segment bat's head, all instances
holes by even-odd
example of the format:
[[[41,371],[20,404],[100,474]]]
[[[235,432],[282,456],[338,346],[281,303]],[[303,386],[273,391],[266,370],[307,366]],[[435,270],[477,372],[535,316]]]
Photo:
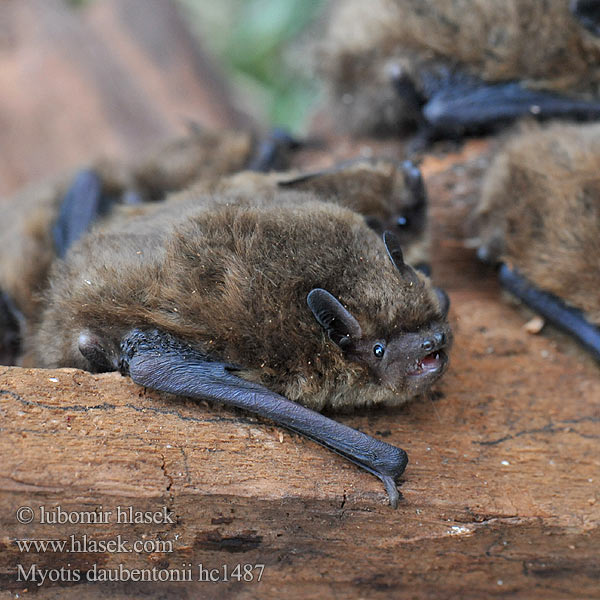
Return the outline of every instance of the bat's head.
[[[442,375],[447,365],[452,336],[447,317],[449,302],[447,295],[440,288],[433,288],[428,280],[419,275],[404,262],[398,238],[387,231],[383,237],[390,258],[397,270],[403,286],[412,291],[397,301],[407,313],[387,322],[383,329],[380,316],[363,314],[358,319],[329,292],[321,288],[313,289],[308,295],[307,302],[316,319],[323,328],[332,342],[337,345],[347,360],[367,366],[371,382],[381,385],[405,398],[415,395],[425,390]]]
[[[381,235],[388,230],[395,233],[403,247],[411,264],[427,261],[427,194],[422,174],[417,164],[409,159],[401,163],[385,158],[359,158],[340,163],[331,168],[291,176],[282,175],[277,182],[278,187],[286,190],[309,191],[326,200],[348,208],[362,215],[369,227]],[[248,174],[241,174],[247,180]]]
[[[387,231],[392,231],[398,238],[401,245],[407,247],[422,239],[425,234],[427,219],[427,197],[423,179],[420,169],[414,162],[407,160],[400,165],[398,170],[394,169],[394,175],[397,171],[401,177],[395,177],[392,183],[393,188],[391,200],[386,207],[386,211],[381,210],[370,215],[367,209],[360,210],[365,216],[365,220],[372,229],[381,234]]]

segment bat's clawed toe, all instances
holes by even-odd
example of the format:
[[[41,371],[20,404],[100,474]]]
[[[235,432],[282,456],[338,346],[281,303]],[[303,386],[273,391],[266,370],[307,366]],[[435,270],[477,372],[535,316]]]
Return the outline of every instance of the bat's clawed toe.
[[[99,336],[88,330],[81,332],[78,338],[78,348],[83,357],[86,359],[89,365],[89,370],[96,373],[109,372],[117,370],[118,364],[116,354],[108,349]]]
[[[400,495],[395,480],[388,476],[382,476],[381,479],[384,484],[387,494],[388,494],[390,506],[395,509],[397,508]]]

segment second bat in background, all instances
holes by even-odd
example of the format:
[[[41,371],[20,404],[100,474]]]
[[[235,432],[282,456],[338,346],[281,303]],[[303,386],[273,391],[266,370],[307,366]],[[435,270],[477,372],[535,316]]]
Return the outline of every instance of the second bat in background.
[[[573,125],[555,124],[547,127],[528,127],[508,140],[505,147],[495,158],[485,178],[481,199],[476,216],[478,255],[481,260],[494,264],[503,263],[500,274],[502,284],[550,321],[574,335],[600,360],[600,125]]]

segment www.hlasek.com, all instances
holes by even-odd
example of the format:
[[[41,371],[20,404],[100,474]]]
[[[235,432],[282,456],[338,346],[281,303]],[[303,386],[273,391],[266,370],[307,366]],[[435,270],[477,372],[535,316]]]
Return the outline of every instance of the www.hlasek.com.
[[[139,539],[132,541],[125,539],[119,534],[114,539],[96,539],[84,534],[80,536],[71,535],[66,539],[28,539],[14,540],[20,552],[28,552],[43,553],[47,552],[70,553],[173,553],[173,540],[145,539]]]
[[[17,581],[25,583],[34,583],[39,587],[45,583],[68,582],[199,582],[215,583],[238,582],[248,583],[261,581],[265,564],[244,564],[228,565],[224,564],[214,568],[207,567],[201,563],[194,566],[190,563],[182,563],[181,568],[130,568],[121,564],[113,568],[99,567],[95,564],[88,569],[71,568],[70,562],[66,567],[54,568],[40,567],[34,564],[25,568],[22,564],[17,564]]]

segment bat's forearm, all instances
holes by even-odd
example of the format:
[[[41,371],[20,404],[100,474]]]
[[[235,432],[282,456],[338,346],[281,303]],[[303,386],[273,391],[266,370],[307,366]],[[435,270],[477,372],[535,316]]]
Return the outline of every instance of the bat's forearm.
[[[509,268],[506,264],[501,264],[499,272],[499,278],[503,287],[513,294],[554,325],[576,337],[596,359],[600,361],[600,329],[586,320],[580,310],[567,306],[562,300],[551,294],[537,288],[517,271]]]
[[[129,375],[137,383],[153,389],[190,397],[214,400],[249,411],[272,420],[319,443],[336,452],[380,478],[384,483],[392,506],[397,506],[399,494],[396,488],[396,480],[403,472],[407,463],[406,453],[402,450],[337,422],[274,393],[259,385],[244,380],[234,375],[226,364],[208,361],[204,356],[174,339],[158,332],[146,332],[135,330],[127,336],[122,345],[121,372]]]

